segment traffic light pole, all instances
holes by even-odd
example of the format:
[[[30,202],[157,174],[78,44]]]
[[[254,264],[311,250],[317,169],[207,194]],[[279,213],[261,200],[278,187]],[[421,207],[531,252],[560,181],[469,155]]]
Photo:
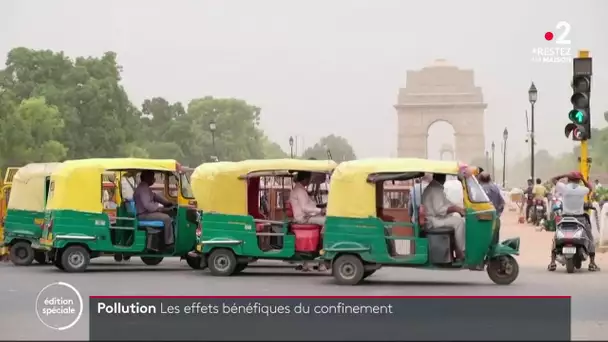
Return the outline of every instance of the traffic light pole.
[[[579,142],[581,143],[579,165],[579,169],[584,179],[589,182],[589,177],[590,161],[588,151],[588,140],[583,140]],[[578,54],[578,58],[590,58],[589,50],[579,50]],[[586,198],[587,203],[590,199],[590,194],[588,194]]]

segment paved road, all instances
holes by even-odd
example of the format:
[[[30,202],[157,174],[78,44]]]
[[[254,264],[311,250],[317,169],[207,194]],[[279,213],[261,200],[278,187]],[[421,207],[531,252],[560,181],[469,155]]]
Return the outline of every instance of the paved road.
[[[522,248],[520,278],[511,286],[497,286],[490,281],[485,272],[459,271],[435,272],[409,269],[387,268],[380,270],[361,286],[351,287],[338,286],[333,283],[332,278],[318,273],[303,274],[286,267],[271,267],[267,264],[249,268],[241,275],[229,278],[212,277],[206,272],[192,270],[182,261],[167,259],[159,266],[146,266],[137,259],[119,265],[109,258],[96,259],[86,274],[66,274],[51,266],[15,267],[7,263],[0,264],[0,339],[25,339],[82,340],[88,338],[87,315],[75,327],[65,332],[55,332],[42,325],[37,319],[34,308],[36,295],[45,285],[58,281],[68,282],[76,287],[84,297],[91,295],[301,295],[566,295],[573,295],[573,337],[577,339],[604,339],[608,334],[608,299],[606,295],[608,280],[608,264],[604,264],[606,270],[598,273],[582,272],[571,275],[566,274],[563,268],[552,274],[545,270],[546,259],[535,256],[533,261],[529,257],[533,252],[525,252],[536,245],[542,246],[543,252],[538,255],[546,255],[546,248],[549,235],[530,231],[529,227],[519,226],[505,232],[507,236],[516,234],[525,236]]]

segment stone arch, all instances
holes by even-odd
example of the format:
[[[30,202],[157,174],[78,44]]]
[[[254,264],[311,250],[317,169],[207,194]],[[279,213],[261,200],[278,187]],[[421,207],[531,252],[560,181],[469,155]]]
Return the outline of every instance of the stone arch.
[[[428,130],[433,123],[440,120],[451,124],[455,132],[455,154],[460,161],[471,162],[475,159],[484,157],[485,149],[484,116],[486,105],[483,100],[481,88],[474,86],[474,70],[463,70],[449,64],[444,60],[437,60],[433,65],[419,70],[407,72],[407,82],[406,87],[400,89],[396,106],[398,120],[398,157],[409,157],[428,158],[427,146]]]
[[[428,159],[450,160],[454,160],[456,156],[455,153],[455,128],[451,123],[445,120],[439,119],[429,123],[427,130],[427,141],[426,145],[427,155]],[[444,130],[450,130],[449,135],[445,135]]]

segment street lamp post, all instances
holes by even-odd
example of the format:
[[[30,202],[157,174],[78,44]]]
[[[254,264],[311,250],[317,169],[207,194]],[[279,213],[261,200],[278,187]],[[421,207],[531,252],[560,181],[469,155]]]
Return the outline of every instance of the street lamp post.
[[[508,131],[506,127],[505,128],[503,132],[503,166],[502,185],[504,189],[506,186],[506,171],[507,167],[506,163],[507,149]]]
[[[490,164],[489,151],[486,150],[485,153],[485,164],[486,172],[490,172]]]
[[[494,141],[492,141],[491,146],[491,152],[492,168],[491,173],[492,171],[492,178],[494,182],[496,182],[495,167],[495,145]]]
[[[538,98],[538,92],[533,82],[529,89],[528,93],[529,97],[529,101],[531,105],[530,133],[530,137],[531,147],[530,145],[531,161],[530,169],[531,175],[531,179],[534,179],[535,173],[535,104]]]
[[[290,153],[290,158],[294,158],[293,149],[294,140],[293,136],[291,136],[289,137]]]
[[[215,120],[211,120],[209,124],[209,129],[211,133],[212,137],[212,147],[214,155],[213,157],[214,161],[217,161],[218,159],[216,147],[215,142],[215,132],[217,127],[216,126]]]

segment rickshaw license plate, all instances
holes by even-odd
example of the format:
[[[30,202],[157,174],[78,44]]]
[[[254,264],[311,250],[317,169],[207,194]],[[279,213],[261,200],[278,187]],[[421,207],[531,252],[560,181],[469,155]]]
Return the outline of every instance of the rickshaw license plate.
[[[576,247],[563,247],[562,249],[562,253],[565,254],[575,254],[576,252]]]
[[[543,208],[544,207],[539,205],[537,206],[536,207],[537,210],[542,210]]]

